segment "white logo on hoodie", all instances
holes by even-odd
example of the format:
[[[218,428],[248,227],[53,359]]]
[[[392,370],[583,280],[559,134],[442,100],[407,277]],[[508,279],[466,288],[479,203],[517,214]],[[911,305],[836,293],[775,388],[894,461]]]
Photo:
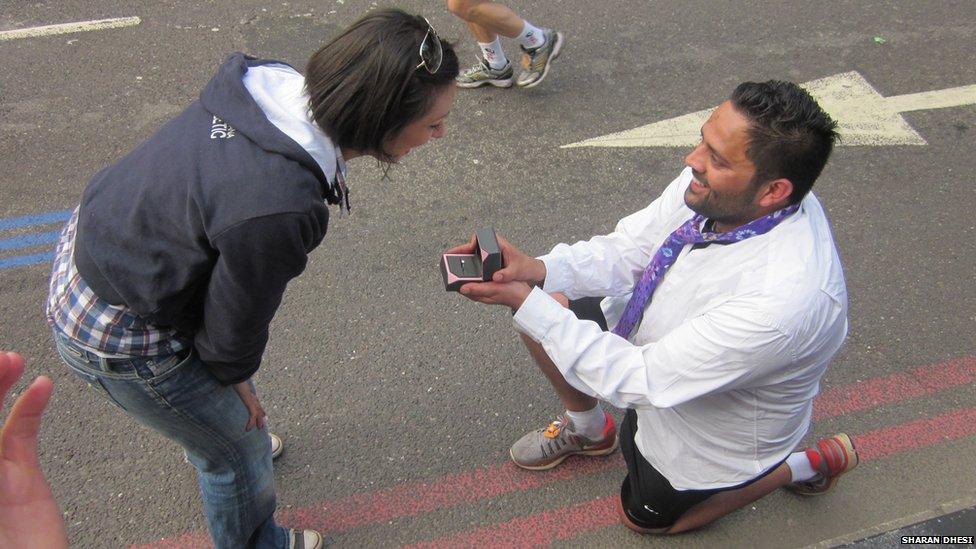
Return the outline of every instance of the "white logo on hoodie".
[[[210,137],[212,139],[228,139],[232,138],[237,134],[234,128],[216,116],[213,116]]]

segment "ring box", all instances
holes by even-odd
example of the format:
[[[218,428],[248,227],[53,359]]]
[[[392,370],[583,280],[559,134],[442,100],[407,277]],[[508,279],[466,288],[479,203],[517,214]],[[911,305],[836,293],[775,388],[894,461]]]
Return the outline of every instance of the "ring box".
[[[494,229],[489,227],[476,230],[476,248],[474,254],[443,254],[440,267],[444,282],[446,291],[459,291],[460,287],[466,283],[490,281],[494,273],[503,267],[503,258]]]

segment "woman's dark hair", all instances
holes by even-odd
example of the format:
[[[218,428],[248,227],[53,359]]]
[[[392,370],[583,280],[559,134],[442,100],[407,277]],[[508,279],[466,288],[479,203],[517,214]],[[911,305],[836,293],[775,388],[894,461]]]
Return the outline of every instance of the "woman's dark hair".
[[[380,9],[369,12],[312,55],[306,67],[306,87],[314,120],[337,145],[376,155],[384,162],[393,162],[384,145],[410,123],[424,115],[430,108],[442,86],[453,85],[459,70],[458,60],[451,44],[440,39],[444,58],[436,73],[432,74],[420,64],[420,46],[428,31],[428,24],[424,18],[395,9]]]
[[[739,85],[730,97],[733,106],[750,120],[747,156],[756,167],[754,182],[761,183],[779,178],[790,179],[794,188],[789,203],[797,203],[807,194],[825,166],[838,136],[836,124],[809,93],[794,83],[782,81],[771,80],[763,83],[746,82]]]

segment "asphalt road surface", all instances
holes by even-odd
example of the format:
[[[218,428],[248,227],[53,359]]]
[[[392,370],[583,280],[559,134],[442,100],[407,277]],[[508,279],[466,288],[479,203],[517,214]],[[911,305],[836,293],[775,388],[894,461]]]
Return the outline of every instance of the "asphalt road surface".
[[[547,385],[520,346],[506,310],[476,305],[444,290],[435,264],[442,250],[465,240],[476,227],[489,225],[531,254],[610,230],[618,219],[651,201],[682,168],[683,147],[559,148],[715,106],[741,81],[775,78],[806,82],[855,71],[884,98],[976,85],[976,8],[971,0],[822,2],[609,1],[510,2],[530,21],[566,32],[567,43],[548,80],[534,90],[461,90],[448,121],[449,136],[413,152],[387,178],[369,158],[349,163],[354,215],[334,218],[325,241],[285,296],[257,382],[275,432],[283,436],[288,449],[276,466],[280,514],[286,523],[322,528],[330,545],[349,547],[410,545],[723,546],[792,547],[842,544],[976,505],[972,457],[976,451],[976,334],[975,106],[965,99],[952,106],[922,103],[899,115],[923,143],[839,146],[815,189],[830,216],[846,272],[850,297],[850,335],[825,379],[810,440],[842,430],[852,434],[865,459],[830,495],[809,501],[778,492],[698,532],[667,539],[641,538],[616,523],[609,507],[623,474],[619,453],[605,460],[572,459],[549,474],[517,471],[507,463],[508,446],[526,431],[544,425],[559,408]],[[0,40],[0,346],[26,355],[30,374],[53,376],[57,390],[42,432],[41,455],[75,547],[198,546],[207,541],[194,475],[177,447],[128,420],[71,375],[56,357],[43,317],[52,236],[94,172],[122,155],[192,100],[227,53],[240,50],[302,66],[309,53],[376,3],[361,0],[197,2],[5,1],[0,6],[0,31],[116,17],[140,17],[139,24],[121,28]],[[441,2],[409,1],[399,6],[426,15],[444,37],[457,42],[463,65],[475,62],[476,44]]]

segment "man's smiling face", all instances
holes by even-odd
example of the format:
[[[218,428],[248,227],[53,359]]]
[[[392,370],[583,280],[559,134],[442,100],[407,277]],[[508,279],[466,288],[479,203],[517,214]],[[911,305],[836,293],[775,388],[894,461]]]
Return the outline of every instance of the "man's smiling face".
[[[755,219],[760,209],[757,199],[761,186],[752,184],[757,168],[747,156],[749,121],[731,105],[727,100],[716,109],[702,127],[702,140],[685,158],[685,162],[692,170],[694,178],[684,195],[685,204],[695,212],[716,221],[716,231],[725,231]]]

